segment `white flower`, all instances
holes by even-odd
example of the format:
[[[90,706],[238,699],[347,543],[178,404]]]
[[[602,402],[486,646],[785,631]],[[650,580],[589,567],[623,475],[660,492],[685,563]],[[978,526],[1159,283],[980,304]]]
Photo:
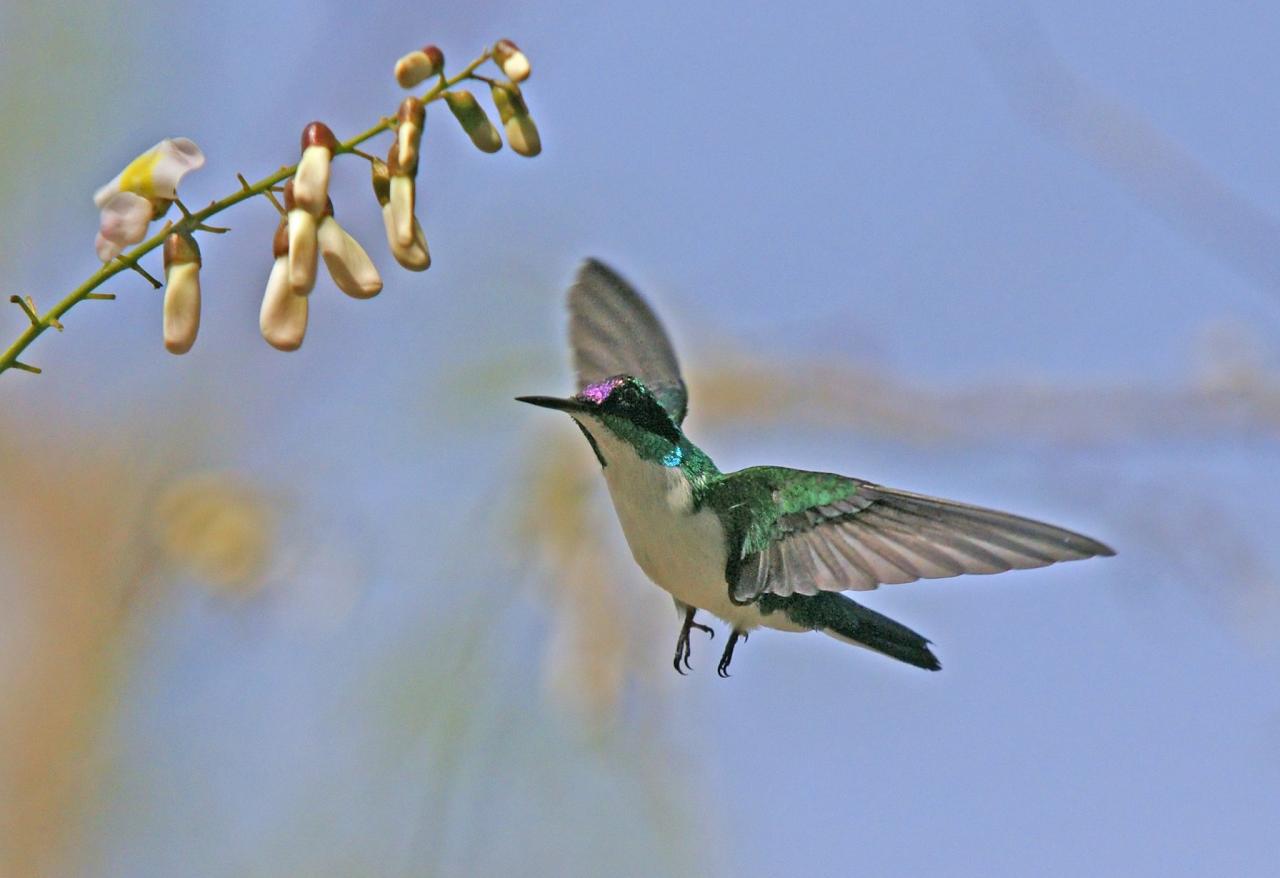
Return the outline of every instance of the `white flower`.
[[[431,259],[424,232],[411,207],[407,213],[397,213],[392,202],[392,186],[393,182],[388,165],[377,159],[371,165],[373,190],[381,208],[389,246],[398,263],[409,270],[422,271],[430,267]],[[407,214],[409,222],[409,238],[407,243],[401,243],[398,226]],[[390,153],[394,156],[396,149],[394,144]]]
[[[394,241],[401,247],[410,247],[414,240],[416,193],[414,174],[416,167],[406,168],[399,160],[399,144],[393,144],[390,150],[386,168],[389,175],[389,198],[391,213],[393,219]]]
[[[100,227],[95,244],[99,256],[104,262],[116,258],[125,248],[144,240],[150,220],[164,212],[176,197],[178,184],[186,173],[204,166],[205,156],[194,142],[185,138],[164,139],[128,164],[114,179],[95,193],[93,202],[101,210]]]
[[[371,298],[380,292],[383,285],[379,273],[364,248],[348,233],[341,226],[330,212],[321,219],[317,231],[319,245],[326,267],[335,283],[344,293],[356,298]]]
[[[287,226],[288,244],[287,257],[289,285],[296,294],[305,295],[311,293],[315,282],[318,256],[317,237],[317,217],[295,203],[294,181],[290,180],[284,188],[284,202],[287,213]]]
[[[492,153],[501,149],[502,145],[501,137],[476,99],[470,91],[460,89],[444,92],[444,98],[450,109],[476,147],[487,153]]]
[[[395,220],[391,208],[389,204],[381,207],[389,245],[394,257],[401,266],[412,271],[423,271],[430,267],[431,259],[424,231],[416,217],[412,220],[413,238],[409,245],[400,245],[395,230]]]
[[[275,234],[273,241],[274,262],[267,284],[260,312],[260,330],[265,340],[274,347],[283,351],[296,350],[302,345],[307,325],[309,305],[307,297],[294,292],[289,283],[288,250],[288,227],[286,221],[282,221]]]
[[[402,170],[412,176],[416,175],[420,144],[425,124],[425,108],[418,98],[410,96],[404,99],[398,109],[397,118],[399,123],[396,130],[397,142],[397,158]]]
[[[531,69],[528,59],[515,43],[508,39],[502,39],[495,44],[492,51],[494,59],[505,75],[514,82],[522,82],[529,77]]]
[[[338,147],[336,137],[328,126],[321,122],[312,122],[304,130],[301,137],[302,156],[297,166],[294,178],[294,197],[298,206],[318,218],[324,211],[328,200],[328,189],[332,158]]]
[[[497,108],[506,133],[508,142],[516,153],[528,157],[537,156],[541,150],[540,136],[519,89],[513,85],[494,83],[491,87],[491,95]]]
[[[183,354],[190,350],[196,339],[200,321],[201,295],[199,273],[202,261],[195,240],[174,232],[167,238],[164,246],[165,288],[163,311],[163,331],[165,348],[171,353]]]
[[[438,75],[444,67],[444,57],[442,51],[434,45],[428,45],[421,49],[408,53],[397,61],[394,70],[396,81],[404,88],[412,88],[430,77]]]

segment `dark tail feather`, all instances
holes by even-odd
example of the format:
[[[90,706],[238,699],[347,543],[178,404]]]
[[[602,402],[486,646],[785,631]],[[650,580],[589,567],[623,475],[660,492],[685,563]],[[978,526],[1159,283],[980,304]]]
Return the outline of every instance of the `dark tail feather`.
[[[821,631],[846,642],[866,647],[914,666],[933,671],[942,669],[939,661],[929,648],[927,639],[903,625],[855,602],[842,594],[826,592],[812,597],[793,596],[788,600],[785,609],[791,619],[799,624]]]

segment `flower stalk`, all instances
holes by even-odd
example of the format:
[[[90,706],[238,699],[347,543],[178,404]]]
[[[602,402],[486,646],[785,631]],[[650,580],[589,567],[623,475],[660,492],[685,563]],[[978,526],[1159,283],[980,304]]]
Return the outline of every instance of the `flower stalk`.
[[[0,354],[0,373],[13,369],[39,374],[40,369],[19,359],[34,341],[51,328],[61,330],[63,317],[78,304],[87,300],[112,300],[115,294],[96,292],[102,285],[122,272],[131,270],[146,273],[139,260],[163,246],[174,235],[194,243],[197,232],[214,233],[224,231],[207,224],[210,219],[251,198],[262,196],[274,200],[272,193],[299,172],[297,164],[283,167],[252,183],[240,176],[240,185],[236,190],[198,210],[189,210],[180,204],[182,216],[162,223],[160,228],[136,245],[106,262],[41,314],[32,298],[14,296],[9,299],[20,306],[26,318],[26,325],[16,339]],[[308,146],[313,146],[313,157],[307,163],[320,172],[312,178],[322,178],[327,167],[321,168],[323,158],[336,159],[344,155],[355,155],[368,159],[357,147],[382,133],[396,130],[399,119],[388,116],[347,140],[322,143],[328,156],[317,155],[320,141],[304,145],[304,155]],[[468,80],[490,81],[475,74],[476,70],[493,58],[493,49],[488,49],[450,77],[441,72],[439,80],[416,100],[425,105],[441,99],[454,87]],[[419,229],[414,227],[410,247],[415,250],[420,243],[426,248]],[[353,264],[359,265],[356,275],[363,278],[363,263],[352,249]],[[373,281],[364,280],[364,294],[369,295]]]

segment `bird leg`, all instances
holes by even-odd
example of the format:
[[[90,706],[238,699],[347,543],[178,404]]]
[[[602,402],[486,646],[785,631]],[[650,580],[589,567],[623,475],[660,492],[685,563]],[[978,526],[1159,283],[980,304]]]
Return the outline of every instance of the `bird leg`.
[[[740,638],[745,641],[750,638],[748,632],[742,630],[734,629],[731,634],[721,658],[718,667],[717,672],[720,677],[725,678],[729,677],[728,669],[732,659],[736,643]]]
[[[694,622],[696,608],[691,606],[686,608],[685,617],[676,647],[673,665],[678,674],[684,675],[686,671],[681,668],[682,661],[685,669],[692,669],[689,660],[691,655],[690,640],[690,630],[696,628],[707,633],[710,638],[714,639],[714,630],[709,626]]]

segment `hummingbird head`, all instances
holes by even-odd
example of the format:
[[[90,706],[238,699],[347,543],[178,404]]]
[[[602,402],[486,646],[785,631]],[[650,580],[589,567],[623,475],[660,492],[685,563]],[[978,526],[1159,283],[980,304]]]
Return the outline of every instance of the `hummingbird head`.
[[[518,397],[518,401],[566,412],[575,420],[586,435],[602,464],[607,466],[607,455],[602,453],[601,446],[623,441],[644,459],[660,462],[667,466],[678,466],[681,459],[681,433],[666,410],[648,387],[638,379],[627,375],[619,375],[587,386],[570,398],[536,396]]]

